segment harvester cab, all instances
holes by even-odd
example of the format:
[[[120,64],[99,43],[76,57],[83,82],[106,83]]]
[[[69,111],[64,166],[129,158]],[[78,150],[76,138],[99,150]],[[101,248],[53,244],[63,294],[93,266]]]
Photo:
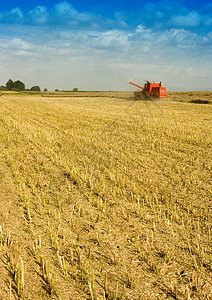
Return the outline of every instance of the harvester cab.
[[[134,94],[136,100],[143,99],[161,98],[163,98],[167,97],[166,94],[166,87],[162,87],[161,82],[159,83],[153,83],[155,82],[150,83],[149,81],[146,81],[145,85],[143,87],[131,82],[128,83],[131,84],[141,89],[141,91],[135,91]]]

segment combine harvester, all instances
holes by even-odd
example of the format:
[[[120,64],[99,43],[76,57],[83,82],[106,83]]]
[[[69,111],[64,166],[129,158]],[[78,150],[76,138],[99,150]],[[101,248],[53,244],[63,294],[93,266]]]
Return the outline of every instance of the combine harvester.
[[[145,87],[142,87],[132,82],[129,82],[129,84],[131,84],[143,90],[141,91],[135,91],[134,94],[136,100],[143,99],[143,100],[147,99],[158,98],[166,98],[166,87],[162,87],[161,85],[161,81],[160,83],[151,83],[148,81],[147,80],[144,86]]]

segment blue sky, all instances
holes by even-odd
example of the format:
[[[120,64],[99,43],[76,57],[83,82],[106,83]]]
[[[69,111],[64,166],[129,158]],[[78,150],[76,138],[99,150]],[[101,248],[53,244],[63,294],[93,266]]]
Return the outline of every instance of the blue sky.
[[[132,86],[127,85],[130,80],[143,84],[144,80],[161,81],[170,90],[212,90],[212,2],[208,1],[149,1],[127,0],[117,1],[105,0],[100,2],[96,0],[85,1],[75,0],[70,1],[36,0],[27,1],[19,0],[13,0],[1,2],[0,11],[0,85],[6,83],[9,78],[23,81],[29,89],[32,85],[38,85],[42,88],[68,90],[77,87],[81,90],[132,90]]]

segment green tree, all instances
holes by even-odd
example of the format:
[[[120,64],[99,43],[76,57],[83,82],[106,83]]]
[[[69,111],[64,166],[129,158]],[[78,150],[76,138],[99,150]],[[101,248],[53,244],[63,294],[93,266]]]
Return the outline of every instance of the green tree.
[[[38,86],[35,86],[31,87],[30,91],[41,91],[40,87]]]
[[[25,89],[25,84],[19,80],[15,81],[13,84],[13,88],[11,89],[18,91],[24,91]]]
[[[48,89],[46,88],[44,88],[44,92],[48,91]]]
[[[11,91],[13,88],[14,83],[12,79],[9,79],[6,84],[6,90]]]
[[[6,91],[6,87],[2,85],[0,87],[0,91]]]

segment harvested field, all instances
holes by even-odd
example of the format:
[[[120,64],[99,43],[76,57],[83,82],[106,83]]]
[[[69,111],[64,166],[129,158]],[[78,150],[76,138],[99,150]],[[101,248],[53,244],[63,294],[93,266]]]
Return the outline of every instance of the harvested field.
[[[210,104],[212,92],[168,93],[168,98],[160,101],[133,101],[132,93],[116,92],[61,93],[21,94],[4,93],[0,98],[0,189],[1,193],[0,210],[0,299],[126,299],[212,299],[212,257],[211,220],[212,206],[211,202],[212,106],[208,104],[189,103],[193,100],[207,100]]]

